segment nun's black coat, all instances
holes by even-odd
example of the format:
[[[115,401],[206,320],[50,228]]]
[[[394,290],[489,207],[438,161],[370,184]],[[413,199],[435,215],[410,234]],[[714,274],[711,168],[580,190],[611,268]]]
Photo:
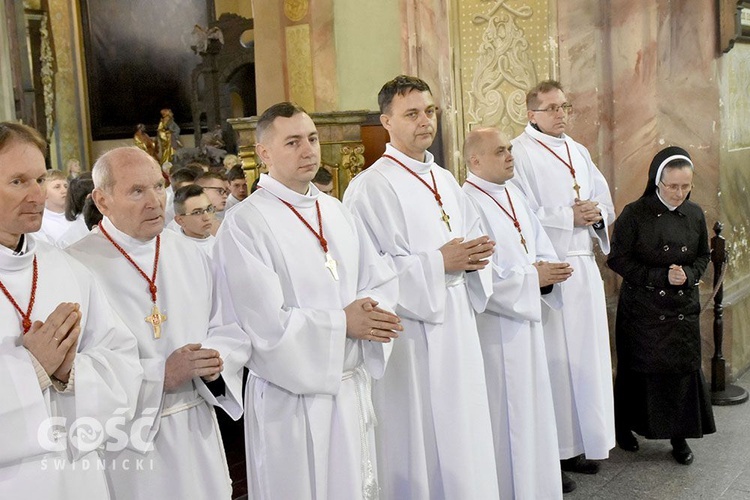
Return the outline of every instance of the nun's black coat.
[[[699,324],[700,303],[698,283],[707,266],[710,256],[705,218],[700,206],[687,200],[672,212],[664,205],[653,190],[626,207],[615,222],[608,266],[623,277],[616,320],[617,375],[615,385],[615,419],[618,432],[633,430],[648,438],[695,438],[715,431],[713,416],[701,367],[701,340]],[[671,264],[682,265],[687,278],[682,286],[669,285],[668,270]],[[650,183],[656,175],[652,172]]]

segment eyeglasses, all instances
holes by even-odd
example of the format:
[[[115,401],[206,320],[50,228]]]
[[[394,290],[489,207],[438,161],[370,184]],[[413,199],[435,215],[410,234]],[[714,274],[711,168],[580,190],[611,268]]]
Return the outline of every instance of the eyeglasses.
[[[573,107],[570,103],[565,103],[561,105],[552,105],[545,109],[535,109],[530,111],[537,112],[544,112],[550,114],[557,114],[561,110],[566,114],[572,112]]]
[[[691,190],[695,186],[692,184],[687,184],[683,185],[675,184],[665,184],[660,181],[659,183],[663,186],[665,190],[675,193],[679,191],[683,192],[687,192]]]
[[[205,187],[204,185],[203,189],[206,190],[217,190],[220,195],[227,196],[230,194],[230,191],[224,188],[216,187]]]
[[[205,214],[213,214],[217,211],[214,205],[210,205],[203,209],[196,209],[189,213],[176,214],[182,216],[201,216]],[[213,188],[216,189],[218,188]]]

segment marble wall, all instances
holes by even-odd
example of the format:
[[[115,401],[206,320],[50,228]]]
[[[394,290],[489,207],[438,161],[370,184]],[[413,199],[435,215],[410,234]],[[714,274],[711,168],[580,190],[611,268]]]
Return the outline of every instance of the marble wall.
[[[750,186],[750,113],[750,43],[737,43],[733,49],[719,59],[719,79],[721,118],[719,130],[721,139],[720,162],[720,182],[719,197],[727,249],[730,259],[727,271],[724,302],[732,321],[731,338],[728,344],[730,351],[728,358],[734,374],[750,366],[750,278],[750,198],[747,191]]]
[[[326,112],[338,109],[338,86],[334,31],[333,0],[287,0],[276,2],[254,0],[256,81],[257,93],[257,109],[261,112],[271,105],[284,100],[293,100],[310,112]]]

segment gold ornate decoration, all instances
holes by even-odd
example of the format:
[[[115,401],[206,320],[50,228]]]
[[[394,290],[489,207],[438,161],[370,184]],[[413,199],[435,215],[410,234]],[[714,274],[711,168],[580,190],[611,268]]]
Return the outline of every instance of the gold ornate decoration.
[[[50,143],[54,129],[55,105],[54,80],[54,57],[51,46],[47,13],[43,13],[40,25],[41,45],[41,53],[40,57],[41,65],[41,79],[43,86],[44,109],[46,121],[47,141]]]
[[[286,16],[290,21],[297,22],[303,19],[307,15],[308,9],[308,0],[284,0],[284,12]]]
[[[364,155],[364,145],[360,144],[359,145],[349,146],[341,146],[341,163],[343,168],[349,171],[350,179],[360,172],[363,168],[365,163]]]
[[[310,35],[310,26],[306,24],[285,27],[286,41],[286,51],[289,94],[291,100],[297,103],[310,112],[315,111],[315,98]]]
[[[527,5],[516,8],[507,5],[507,0],[494,0],[494,4],[487,13],[474,16],[472,23],[476,25],[486,24],[479,50],[479,56],[476,63],[471,88],[468,92],[468,128],[477,125],[497,125],[510,137],[516,136],[514,128],[526,124],[525,94],[537,81],[534,65],[529,55],[529,41],[516,23],[516,19],[528,19],[534,14],[532,8]]]

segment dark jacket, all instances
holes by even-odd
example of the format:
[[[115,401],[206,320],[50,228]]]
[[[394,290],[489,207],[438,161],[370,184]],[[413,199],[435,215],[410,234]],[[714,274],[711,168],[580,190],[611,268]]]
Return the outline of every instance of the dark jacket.
[[[616,320],[616,340],[619,365],[641,373],[683,373],[699,369],[701,364],[699,317],[700,309],[698,283],[707,266],[710,256],[705,219],[702,208],[688,200],[672,212],[653,193],[647,195],[626,206],[615,223],[608,266],[623,277]],[[669,285],[668,272],[671,264],[682,265],[687,278],[683,286]]]

